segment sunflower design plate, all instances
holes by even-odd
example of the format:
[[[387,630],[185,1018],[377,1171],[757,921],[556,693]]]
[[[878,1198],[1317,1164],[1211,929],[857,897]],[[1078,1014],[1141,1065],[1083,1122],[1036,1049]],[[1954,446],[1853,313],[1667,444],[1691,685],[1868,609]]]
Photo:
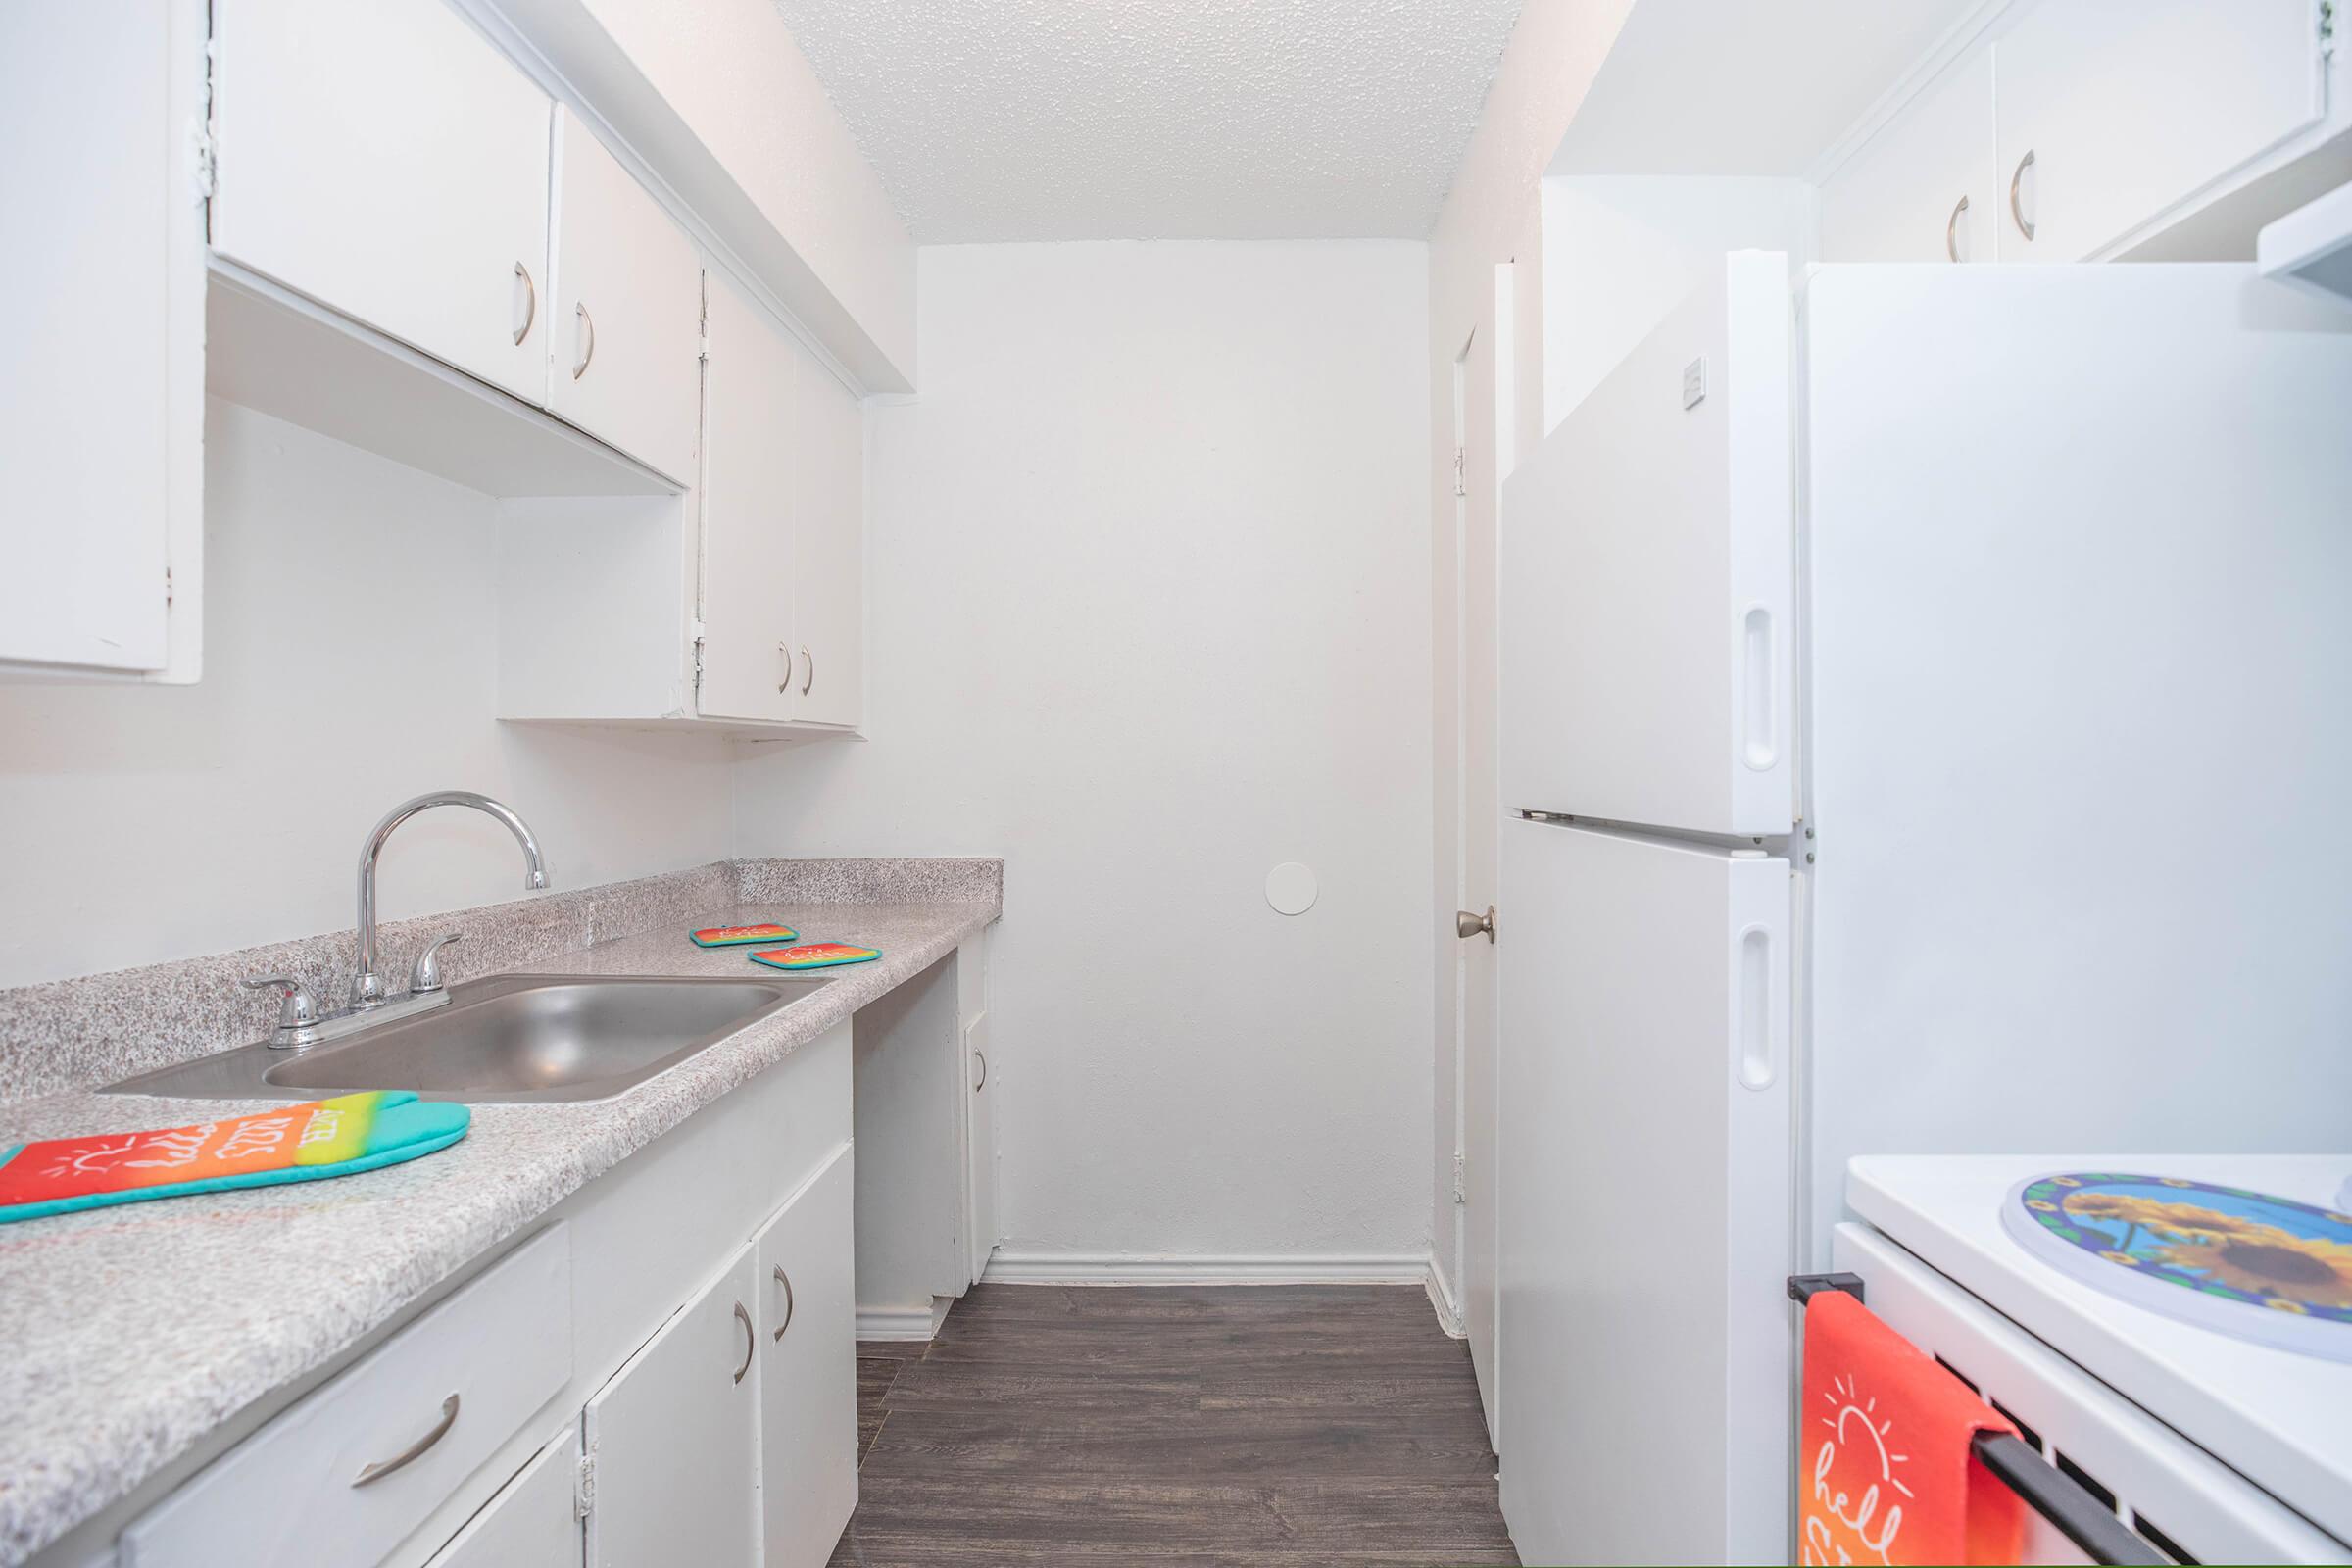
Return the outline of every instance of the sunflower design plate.
[[[2003,1225],[2026,1249],[2086,1284],[2158,1312],[2253,1342],[2337,1360],[2352,1361],[2352,1215],[2244,1189],[2145,1174],[2088,1171],[2052,1174],[2017,1184],[2004,1202]]]

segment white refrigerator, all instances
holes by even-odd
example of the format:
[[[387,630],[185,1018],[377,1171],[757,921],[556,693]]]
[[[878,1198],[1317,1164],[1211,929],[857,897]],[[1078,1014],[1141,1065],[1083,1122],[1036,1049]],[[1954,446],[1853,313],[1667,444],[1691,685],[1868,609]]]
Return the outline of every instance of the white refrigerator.
[[[1525,460],[1503,488],[1499,566],[1501,870],[1497,1396],[1503,1511],[1528,1562],[1788,1561],[1794,1318],[1784,1276],[1825,1263],[1846,1157],[1862,1153],[2339,1149],[2352,1125],[2352,314],[2264,283],[2249,267],[1819,266],[1794,283],[1779,254],[1736,252]]]

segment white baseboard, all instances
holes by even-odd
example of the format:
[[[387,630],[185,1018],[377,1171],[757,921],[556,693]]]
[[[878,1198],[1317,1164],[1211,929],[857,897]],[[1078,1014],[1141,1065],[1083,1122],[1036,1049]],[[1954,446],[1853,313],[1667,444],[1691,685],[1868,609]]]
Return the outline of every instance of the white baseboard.
[[[984,1277],[988,1283],[1088,1286],[1214,1285],[1352,1283],[1357,1284],[1423,1284],[1432,1266],[1429,1254],[1160,1254],[1021,1251],[1000,1248],[988,1262]]]
[[[1458,1298],[1440,1261],[1434,1256],[1428,1260],[1426,1272],[1426,1287],[1441,1325],[1449,1336],[1458,1339],[1467,1337]]]
[[[954,1299],[950,1298],[935,1298],[931,1307],[858,1307],[856,1317],[856,1338],[859,1341],[908,1341],[927,1342],[934,1338]]]

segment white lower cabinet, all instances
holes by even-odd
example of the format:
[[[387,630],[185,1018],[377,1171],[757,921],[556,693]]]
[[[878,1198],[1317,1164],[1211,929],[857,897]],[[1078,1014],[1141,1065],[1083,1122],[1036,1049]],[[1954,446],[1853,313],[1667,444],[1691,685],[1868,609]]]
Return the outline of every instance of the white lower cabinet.
[[[578,1568],[581,1561],[581,1528],[576,1506],[576,1485],[581,1451],[578,1425],[566,1424],[430,1561],[426,1568]]]
[[[753,1249],[747,1245],[735,1253],[723,1272],[681,1309],[587,1402],[582,1430],[593,1476],[585,1559],[591,1568],[639,1568],[653,1563],[752,1564],[757,1560],[759,1530],[759,1421],[756,1329],[749,1304],[757,1298]]]
[[[853,1256],[854,1203],[853,1151],[846,1146],[765,1226],[755,1243],[760,1301],[760,1500],[766,1568],[823,1568],[857,1503],[856,1312]]]

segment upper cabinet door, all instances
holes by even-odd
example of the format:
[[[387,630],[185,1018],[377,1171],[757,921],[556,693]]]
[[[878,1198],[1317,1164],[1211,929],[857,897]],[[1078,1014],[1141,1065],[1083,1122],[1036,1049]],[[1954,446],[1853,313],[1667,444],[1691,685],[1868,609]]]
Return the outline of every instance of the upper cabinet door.
[[[795,606],[794,521],[799,490],[794,462],[803,379],[798,344],[715,270],[706,277],[709,349],[705,374],[703,483],[699,502],[703,548],[704,647],[697,708],[704,717],[781,721],[791,717],[802,667]]]
[[[16,662],[132,673],[164,670],[171,651],[172,537],[200,541],[203,348],[201,195],[192,176],[187,137],[203,79],[203,0],[87,1],[0,7],[0,185],[12,228],[0,261],[0,465],[9,481],[0,518],[0,665]],[[197,586],[192,553],[175,585],[183,615],[191,619]]]
[[[546,402],[550,304],[546,279],[550,99],[442,0],[215,0],[219,173],[211,234],[217,251],[458,368],[535,403]]]
[[[863,558],[863,424],[861,401],[812,357],[800,354],[804,390],[799,447],[799,501],[795,526],[801,640],[795,651],[801,665],[793,681],[797,719],[852,727],[861,722],[864,674]]]
[[[1793,574],[1789,305],[1786,257],[1778,252],[1737,251],[1572,411],[1503,486],[1499,551],[1500,766],[1503,806],[1691,831],[1759,836],[1789,831],[1793,804],[1791,649]]]
[[[769,1222],[755,1243],[760,1308],[761,1499],[765,1568],[824,1568],[858,1502],[858,1462],[853,1151],[846,1145]]]
[[[759,1562],[758,1436],[759,1385],[752,1249],[738,1250],[722,1276],[676,1313],[586,1404],[583,1427],[589,1451],[596,1459],[594,1502],[587,1523],[586,1561],[590,1568],[642,1568],[649,1564],[754,1564]]]
[[[554,259],[550,294],[553,306],[545,338],[552,362],[549,409],[683,484],[692,484],[700,401],[701,264],[690,241],[667,215],[567,109],[558,108],[554,143]]]
[[[2070,263],[2101,249],[2230,170],[2321,118],[2324,108],[2320,30],[2313,0],[2043,0],[1994,45],[1999,116],[2000,260]]]
[[[1820,199],[1821,259],[1828,262],[1982,262],[1995,259],[1995,135],[1992,58],[1982,51],[1957,65],[1907,105],[1821,188]]]

